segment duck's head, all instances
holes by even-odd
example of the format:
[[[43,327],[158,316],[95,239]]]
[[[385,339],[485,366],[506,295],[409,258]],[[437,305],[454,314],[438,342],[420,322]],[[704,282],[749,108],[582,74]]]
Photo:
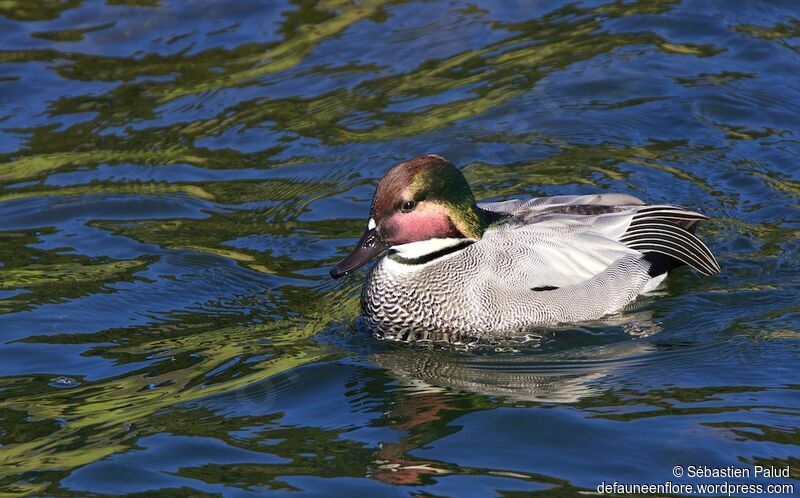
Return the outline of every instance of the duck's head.
[[[381,180],[373,197],[368,225],[352,253],[331,270],[331,277],[338,278],[345,275],[360,267],[386,250],[395,246],[437,239],[480,239],[485,228],[485,217],[483,211],[477,207],[471,188],[461,172],[450,162],[438,155],[425,155],[403,162],[391,168]]]

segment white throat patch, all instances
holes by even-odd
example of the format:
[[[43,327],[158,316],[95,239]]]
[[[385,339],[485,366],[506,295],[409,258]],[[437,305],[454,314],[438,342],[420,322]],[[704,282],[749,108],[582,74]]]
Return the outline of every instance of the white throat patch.
[[[388,254],[382,259],[381,263],[386,271],[396,274],[408,274],[416,272],[429,265],[458,254],[475,241],[468,238],[440,238],[399,245],[391,247]],[[438,251],[443,253],[437,256]]]
[[[460,244],[469,239],[459,238],[436,238],[432,239],[393,246],[389,250],[395,252],[404,259],[417,259],[438,251]]]

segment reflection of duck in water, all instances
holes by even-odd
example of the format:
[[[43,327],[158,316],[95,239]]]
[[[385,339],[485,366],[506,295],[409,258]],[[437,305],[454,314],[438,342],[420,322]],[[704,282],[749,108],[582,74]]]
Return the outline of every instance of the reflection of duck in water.
[[[637,198],[621,194],[546,197],[524,201],[515,200],[478,205],[466,180],[458,169],[440,156],[428,155],[403,162],[392,168],[382,179],[373,198],[369,223],[355,250],[331,271],[333,278],[345,275],[388,250],[371,271],[362,296],[362,311],[370,329],[387,338],[405,340],[433,339],[463,342],[477,337],[514,335],[535,326],[591,320],[619,311],[641,294],[654,289],[672,268],[685,264],[706,275],[721,271],[713,255],[693,232],[697,223],[707,218],[698,213],[667,205],[647,206]]]

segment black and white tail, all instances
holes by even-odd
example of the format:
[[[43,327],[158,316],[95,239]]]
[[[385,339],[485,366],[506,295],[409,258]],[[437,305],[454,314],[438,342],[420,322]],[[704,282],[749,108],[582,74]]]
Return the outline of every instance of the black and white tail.
[[[673,261],[672,267],[678,262],[687,265],[704,275],[719,273],[721,269],[716,259],[708,248],[694,233],[697,223],[708,218],[702,214],[686,210],[675,206],[660,205],[644,207],[635,213],[629,228],[619,240],[627,246],[646,254],[653,253],[664,255]]]

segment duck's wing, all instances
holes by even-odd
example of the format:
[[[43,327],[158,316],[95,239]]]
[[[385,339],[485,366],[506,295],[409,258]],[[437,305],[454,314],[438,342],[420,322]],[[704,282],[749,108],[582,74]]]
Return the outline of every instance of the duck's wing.
[[[703,242],[693,234],[696,223],[707,218],[701,214],[674,206],[644,206],[640,200],[623,194],[603,194],[586,196],[562,196],[520,201],[511,201],[480,206],[506,216],[503,223],[487,231],[484,237],[497,254],[513,253],[514,263],[508,262],[504,256],[494,257],[497,275],[512,276],[509,281],[516,285],[545,290],[581,283],[601,273],[617,260],[625,256],[636,255],[644,259],[654,270],[653,277],[681,264],[687,264],[703,274],[712,274],[720,271],[719,264]]]
[[[547,290],[576,284],[589,279],[603,271],[616,260],[627,255],[641,255],[638,251],[618,242],[629,226],[634,214],[633,210],[621,211],[599,215],[579,215],[518,208],[504,221],[489,228],[484,234],[478,245],[485,253],[488,272],[508,285],[522,288]]]

